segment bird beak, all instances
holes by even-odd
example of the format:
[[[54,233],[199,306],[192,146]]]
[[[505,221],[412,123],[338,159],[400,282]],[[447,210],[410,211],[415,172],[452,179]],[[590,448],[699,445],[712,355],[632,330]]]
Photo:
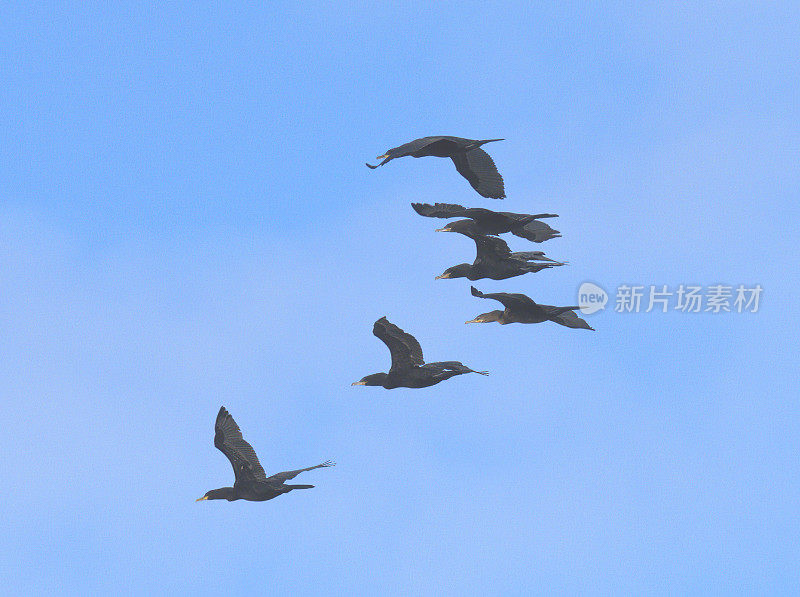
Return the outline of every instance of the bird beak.
[[[482,321],[478,319],[472,319],[474,320],[466,321],[465,324],[476,323],[482,323]]]
[[[437,277],[436,275],[435,280],[442,279],[447,279],[450,277],[449,274],[443,274],[438,276]]]
[[[203,497],[197,499],[196,502],[206,500],[208,500],[208,498],[207,496],[203,496]]]
[[[350,385],[353,386],[362,385],[366,385],[366,382],[362,381],[356,381],[358,382],[354,382]]]
[[[452,231],[450,229],[445,227],[446,228],[437,229],[434,231],[438,232],[445,231],[443,232],[448,232]]]
[[[384,155],[377,156],[376,159],[384,159],[388,157],[388,154],[382,154]]]

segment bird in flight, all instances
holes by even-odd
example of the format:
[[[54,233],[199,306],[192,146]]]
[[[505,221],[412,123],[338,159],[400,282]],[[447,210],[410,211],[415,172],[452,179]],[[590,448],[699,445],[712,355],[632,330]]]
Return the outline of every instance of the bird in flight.
[[[414,337],[388,321],[385,316],[375,322],[372,333],[387,345],[391,354],[391,366],[388,373],[377,373],[366,376],[350,385],[383,386],[386,390],[400,387],[419,388],[431,386],[457,375],[475,373],[488,376],[488,372],[473,370],[456,361],[425,363],[420,344]]]
[[[267,477],[252,447],[243,437],[240,429],[223,405],[220,409],[216,419],[214,444],[230,461],[236,478],[233,487],[225,487],[211,490],[196,501],[223,499],[230,501],[242,499],[252,501],[266,501],[293,490],[313,488],[313,485],[288,485],[284,482],[292,479],[300,473],[318,468],[333,466],[332,462],[328,461],[311,467],[278,473]]]
[[[538,304],[524,294],[510,293],[482,293],[471,285],[471,294],[476,297],[496,300],[503,304],[504,310],[497,310],[481,314],[466,323],[482,323],[497,322],[502,325],[512,323],[540,323],[546,321],[551,321],[570,328],[594,329],[574,312],[580,308],[576,306],[558,307],[548,305]]]
[[[506,242],[498,237],[485,235],[478,232],[475,224],[470,220],[464,220],[464,224],[459,226],[457,230],[442,229],[448,231],[458,232],[472,239],[476,245],[476,257],[472,265],[465,263],[450,267],[435,279],[447,279],[465,277],[472,281],[484,278],[500,280],[542,270],[548,268],[565,265],[567,262],[559,262],[549,258],[541,251],[512,252]]]
[[[503,179],[499,173],[492,159],[480,146],[490,142],[504,140],[499,139],[475,140],[450,136],[432,136],[421,138],[388,150],[376,159],[384,160],[376,166],[366,163],[369,168],[374,169],[385,164],[393,159],[408,156],[417,158],[426,156],[445,157],[451,158],[457,170],[481,196],[488,198],[499,199],[505,198],[505,193]]]
[[[482,208],[466,208],[458,204],[435,203],[434,205],[422,203],[412,203],[413,209],[421,216],[441,218],[454,218],[461,217],[469,218],[474,222],[475,228],[479,233],[487,235],[496,235],[510,232],[515,235],[539,243],[561,236],[560,232],[538,219],[557,217],[557,214],[523,214],[508,212],[497,212]],[[460,220],[448,224],[443,228],[436,231],[459,231],[465,228],[470,220]]]

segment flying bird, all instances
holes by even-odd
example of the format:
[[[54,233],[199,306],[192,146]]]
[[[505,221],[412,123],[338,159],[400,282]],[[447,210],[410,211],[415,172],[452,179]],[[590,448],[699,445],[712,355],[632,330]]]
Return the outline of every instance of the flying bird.
[[[426,217],[449,218],[466,217],[474,221],[477,232],[487,235],[496,235],[510,232],[515,235],[539,243],[561,236],[560,232],[552,228],[546,223],[539,221],[540,218],[547,218],[558,217],[557,214],[523,214],[508,212],[497,212],[482,208],[466,208],[458,204],[435,203],[434,205],[422,203],[412,203],[413,209],[419,214]],[[436,231],[459,231],[469,220],[459,220],[448,224],[443,228]]]
[[[369,168],[374,169],[385,164],[393,159],[408,156],[417,158],[426,156],[445,157],[451,158],[457,170],[481,196],[488,198],[501,199],[505,198],[504,183],[492,159],[480,146],[489,142],[500,141],[504,139],[475,140],[450,136],[432,136],[421,138],[388,150],[382,155],[376,158],[384,160],[376,166],[366,163]]]
[[[214,444],[231,462],[235,476],[234,486],[211,490],[196,501],[220,499],[231,501],[242,499],[252,501],[266,501],[293,490],[313,488],[313,485],[286,485],[285,481],[293,479],[300,473],[318,468],[334,466],[330,460],[312,467],[278,473],[267,477],[251,445],[243,439],[240,429],[223,405],[220,409],[216,419]]]
[[[498,300],[506,309],[493,311],[476,316],[476,318],[464,323],[482,323],[497,322],[503,325],[511,323],[540,323],[546,321],[551,321],[570,328],[594,329],[574,312],[580,308],[576,306],[558,307],[548,305],[538,304],[524,294],[510,293],[482,293],[471,285],[471,294],[476,297]]]
[[[372,333],[387,345],[391,354],[391,366],[388,373],[377,373],[366,376],[350,385],[383,386],[386,390],[400,387],[419,388],[431,386],[454,376],[473,372],[488,376],[488,372],[473,370],[456,361],[425,363],[420,344],[414,337],[388,321],[385,316],[375,322]]]
[[[474,222],[470,220],[464,220],[465,224],[461,226],[459,230],[454,230],[472,239],[476,245],[476,257],[472,265],[465,263],[450,267],[435,279],[447,279],[463,277],[473,281],[484,278],[500,280],[567,264],[564,262],[559,262],[546,257],[543,251],[512,252],[505,241],[497,237],[480,234]],[[543,261],[548,263],[538,263]]]

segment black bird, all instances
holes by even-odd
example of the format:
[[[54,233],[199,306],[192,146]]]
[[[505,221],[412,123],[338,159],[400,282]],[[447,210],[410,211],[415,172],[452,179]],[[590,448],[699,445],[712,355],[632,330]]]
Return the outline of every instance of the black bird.
[[[445,157],[451,158],[457,170],[481,196],[488,198],[503,199],[505,195],[503,180],[492,159],[480,146],[490,142],[499,141],[504,139],[475,140],[450,136],[433,136],[421,138],[388,150],[382,155],[376,158],[384,160],[376,166],[367,163],[368,168],[375,169],[396,158],[410,156],[417,158],[426,156]]]
[[[478,232],[487,235],[496,235],[509,232],[517,236],[539,243],[561,236],[560,232],[555,230],[545,223],[537,220],[541,218],[547,218],[558,217],[557,214],[521,214],[509,212],[497,212],[482,208],[467,208],[455,204],[437,203],[433,205],[421,203],[412,203],[413,209],[419,214],[426,217],[447,218],[463,217],[470,218],[474,223]],[[469,222],[469,220],[459,220],[448,224],[443,228],[436,231],[459,231],[459,226],[464,226],[463,222]]]
[[[286,485],[285,481],[292,479],[300,473],[318,468],[333,466],[332,462],[328,461],[312,467],[278,473],[267,477],[251,445],[244,439],[238,426],[223,405],[220,409],[216,419],[214,444],[228,459],[232,464],[235,476],[234,486],[211,490],[195,501],[221,499],[231,501],[242,499],[252,501],[266,501],[293,490],[313,488],[313,485]]]
[[[420,344],[414,337],[388,321],[385,316],[375,322],[372,333],[387,345],[391,354],[391,366],[388,373],[376,373],[365,377],[350,385],[383,386],[386,390],[400,387],[419,388],[431,386],[454,376],[473,372],[486,376],[489,372],[475,371],[456,361],[425,363]]]
[[[435,279],[445,279],[465,277],[472,281],[484,278],[500,280],[521,275],[530,272],[537,272],[543,269],[564,265],[566,262],[558,262],[546,257],[543,251],[511,252],[507,243],[499,238],[478,233],[475,224],[470,220],[464,220],[465,224],[461,226],[458,232],[472,239],[476,245],[476,257],[472,265],[465,263],[450,267]],[[546,261],[549,263],[534,263],[537,261]]]
[[[512,323],[540,323],[548,320],[570,328],[580,328],[593,330],[589,324],[578,316],[574,311],[580,308],[576,306],[560,307],[538,304],[524,294],[510,293],[482,293],[471,285],[471,294],[477,297],[497,300],[503,304],[505,308],[503,311],[497,310],[481,314],[474,319],[464,323],[486,323],[496,321],[502,325]]]

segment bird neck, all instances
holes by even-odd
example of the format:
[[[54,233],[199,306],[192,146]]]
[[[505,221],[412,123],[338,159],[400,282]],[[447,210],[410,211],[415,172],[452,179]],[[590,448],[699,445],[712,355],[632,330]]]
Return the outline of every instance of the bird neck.
[[[225,487],[213,490],[207,493],[207,500],[221,499],[225,499],[229,501],[240,499],[234,487]]]
[[[473,271],[473,266],[466,263],[451,267],[449,277],[452,278],[465,277],[472,280],[471,276],[474,272]]]
[[[505,316],[506,312],[502,310],[496,310],[480,315],[479,318],[481,318],[483,322],[497,322],[502,325],[508,323]]]
[[[380,372],[382,373],[376,373],[365,377],[363,381],[365,381],[365,385],[370,386],[383,386],[386,382],[388,376],[387,373]]]

